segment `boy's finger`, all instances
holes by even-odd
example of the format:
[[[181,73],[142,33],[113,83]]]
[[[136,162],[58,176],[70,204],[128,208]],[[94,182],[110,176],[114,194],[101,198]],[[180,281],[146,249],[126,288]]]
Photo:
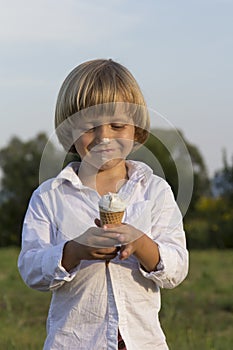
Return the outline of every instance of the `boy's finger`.
[[[128,258],[133,252],[133,246],[130,244],[127,245],[122,247],[120,253],[120,260],[124,260]]]
[[[102,227],[106,230],[109,229],[117,228],[115,227],[120,227],[123,225],[121,224],[106,224]]]

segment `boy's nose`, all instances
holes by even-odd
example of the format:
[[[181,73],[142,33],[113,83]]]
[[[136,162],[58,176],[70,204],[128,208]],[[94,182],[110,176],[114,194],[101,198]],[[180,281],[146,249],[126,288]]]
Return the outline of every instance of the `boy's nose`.
[[[109,127],[109,125],[107,124],[103,124],[105,125],[101,125],[96,128],[96,139],[99,143],[100,142],[104,139],[112,138],[111,137],[111,133]]]

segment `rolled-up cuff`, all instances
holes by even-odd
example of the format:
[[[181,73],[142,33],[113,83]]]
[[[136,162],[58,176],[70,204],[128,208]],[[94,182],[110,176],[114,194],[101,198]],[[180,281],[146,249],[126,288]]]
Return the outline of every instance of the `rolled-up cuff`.
[[[65,241],[60,244],[53,247],[47,250],[43,256],[42,263],[42,271],[44,278],[51,281],[50,284],[49,288],[50,290],[58,288],[65,282],[69,282],[72,281],[76,274],[79,269],[79,266],[78,266],[68,273],[61,264],[62,260],[64,246],[67,242]]]
[[[151,272],[147,272],[140,267],[140,270],[144,277],[153,280],[159,287],[164,288],[168,288],[170,289],[176,287],[186,277],[188,269],[188,253],[185,249],[180,252],[173,247],[166,246],[162,244],[158,245],[160,256],[160,261],[158,265],[156,270]]]

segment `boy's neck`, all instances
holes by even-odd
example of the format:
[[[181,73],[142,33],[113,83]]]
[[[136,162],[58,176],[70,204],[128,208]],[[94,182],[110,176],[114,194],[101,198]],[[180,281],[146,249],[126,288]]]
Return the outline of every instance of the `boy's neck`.
[[[125,160],[123,160],[112,168],[100,170],[98,172],[94,169],[89,166],[81,166],[79,170],[78,176],[84,185],[94,189],[101,195],[111,192],[115,193],[119,191],[119,190],[128,179],[128,173],[126,164]]]

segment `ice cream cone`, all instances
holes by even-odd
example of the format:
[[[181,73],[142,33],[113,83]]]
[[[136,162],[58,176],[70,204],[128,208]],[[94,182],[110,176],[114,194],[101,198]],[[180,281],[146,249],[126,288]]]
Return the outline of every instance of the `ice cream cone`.
[[[99,202],[99,207],[101,224],[102,226],[106,224],[121,224],[124,213],[126,208],[126,204],[122,198],[116,193],[110,193],[110,192],[105,195],[102,196]]]
[[[102,226],[106,224],[121,224],[124,213],[124,211],[118,212],[114,212],[106,211],[102,209],[100,209],[100,216],[101,226]]]
[[[101,226],[103,226],[107,224],[121,224],[124,213],[126,208],[126,204],[124,201],[118,194],[109,192],[108,194],[102,196],[99,202],[99,206],[100,218]],[[109,263],[109,260],[105,262],[107,267]]]

